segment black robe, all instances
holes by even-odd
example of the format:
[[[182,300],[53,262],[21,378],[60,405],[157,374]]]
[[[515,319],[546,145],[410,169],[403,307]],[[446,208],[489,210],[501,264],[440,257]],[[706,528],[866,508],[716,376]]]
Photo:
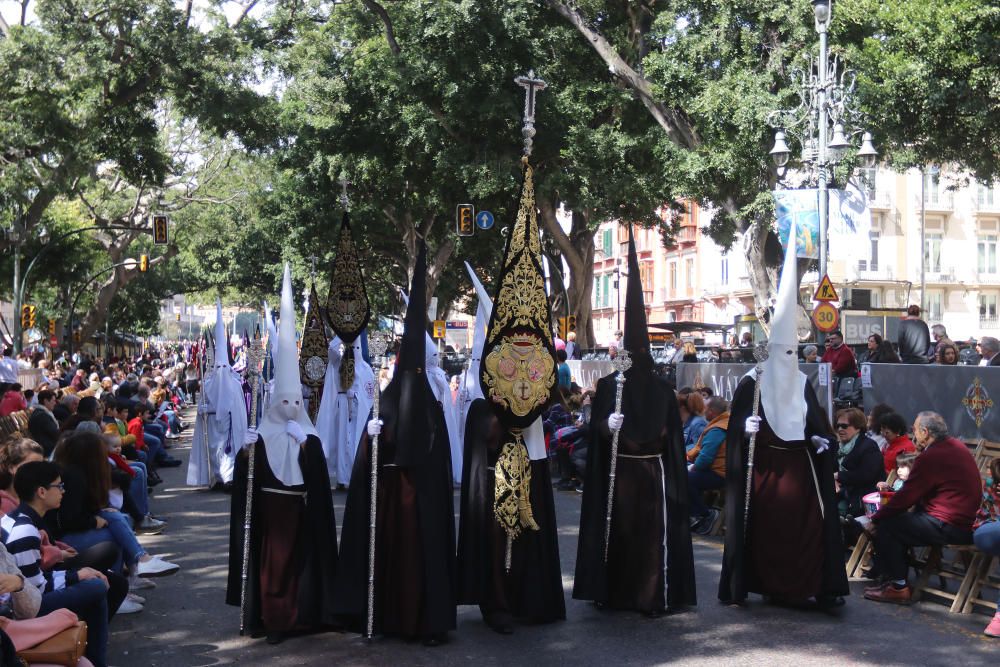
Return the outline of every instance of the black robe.
[[[655,425],[659,432],[642,433],[643,429],[623,428],[620,434],[614,503],[607,562],[603,558],[611,452],[611,434],[605,421],[614,410],[616,388],[615,375],[599,380],[593,403],[591,422],[591,440],[588,450],[573,598],[598,601],[612,608],[654,612],[696,605],[695,575],[690,527],[686,461],[680,417],[675,396],[668,383],[659,377],[648,380],[642,391],[657,396],[654,407],[642,400],[646,408],[666,416]],[[637,409],[630,410],[627,400],[622,408],[626,423],[650,416]]]
[[[427,416],[430,450],[412,465],[396,465],[396,445],[392,438],[398,413],[398,394],[392,396],[393,384],[383,394],[385,409],[380,416],[384,423],[379,439],[376,538],[374,629],[376,633],[412,639],[439,635],[456,628],[455,573],[455,538],[452,478],[449,439],[441,404],[430,397],[431,414]],[[352,630],[365,633],[367,624],[371,473],[371,441],[366,432],[362,437],[355,458],[342,527],[340,560],[335,591],[338,614]]]
[[[336,619],[333,606],[333,587],[337,564],[336,527],[329,476],[321,444],[317,436],[309,435],[299,453],[298,462],[303,473],[304,484],[292,487],[282,484],[274,475],[269,465],[263,439],[259,437],[255,447],[254,476],[247,590],[248,606],[247,632],[252,634],[310,629],[333,625]],[[237,455],[235,469],[230,522],[230,544],[226,604],[240,606],[243,545],[249,461],[248,449],[244,448]],[[306,497],[265,492],[261,488],[306,492]]]
[[[466,422],[458,550],[459,586],[459,604],[478,604],[485,617],[496,615],[518,618],[527,622],[540,623],[565,619],[565,604],[558,549],[557,525],[547,458],[531,462],[530,498],[533,516],[541,530],[525,530],[513,541],[510,572],[505,569],[506,534],[494,516],[495,463],[501,448],[501,426],[493,410],[484,399],[477,399],[470,406]]]
[[[801,602],[813,597],[849,595],[849,591],[844,561],[844,550],[834,489],[837,442],[825,412],[819,404],[811,384],[806,381],[804,395],[807,407],[805,440],[792,442],[780,440],[769,427],[761,404],[759,414],[762,420],[756,443],[748,528],[744,531],[744,516],[749,439],[744,432],[745,421],[752,413],[755,379],[745,376],[734,393],[727,437],[726,522],[725,549],[718,597],[725,603],[742,603],[750,592],[770,596],[788,602]],[[829,440],[830,448],[820,455],[809,440],[816,434]],[[825,514],[819,511],[821,501]]]

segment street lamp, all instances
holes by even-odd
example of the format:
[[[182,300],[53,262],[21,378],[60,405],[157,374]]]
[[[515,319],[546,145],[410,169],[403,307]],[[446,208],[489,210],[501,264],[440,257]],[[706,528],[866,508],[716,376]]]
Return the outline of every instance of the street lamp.
[[[839,63],[837,58],[829,59],[827,36],[832,14],[831,0],[813,0],[815,28],[819,36],[819,58],[815,61],[810,60],[808,72],[792,69],[792,78],[798,89],[799,105],[793,109],[776,110],[767,117],[768,124],[775,129],[774,144],[769,153],[776,167],[779,180],[783,179],[791,156],[787,140],[789,135],[797,136],[802,149],[800,161],[808,181],[817,183],[819,224],[819,274],[827,276],[829,198],[828,185],[834,167],[841,162],[852,145],[852,138],[862,133],[861,146],[857,154],[866,169],[874,166],[878,154],[874,146],[871,133],[858,127],[858,113],[851,103],[855,86],[855,74],[848,69],[838,75]]]
[[[940,171],[939,167],[932,165],[929,167],[921,167],[921,202],[920,225],[920,253],[921,258],[920,271],[920,303],[921,313],[926,318],[925,310],[927,306],[926,291],[926,267],[928,256],[928,251],[926,245],[926,225],[925,221],[926,201],[926,187],[928,175],[935,177],[939,175]]]

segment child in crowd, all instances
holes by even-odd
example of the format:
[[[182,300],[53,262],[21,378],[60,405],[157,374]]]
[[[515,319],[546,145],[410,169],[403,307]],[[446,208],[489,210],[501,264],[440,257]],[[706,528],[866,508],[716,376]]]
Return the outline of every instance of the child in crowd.
[[[913,465],[918,455],[916,452],[904,452],[897,455],[896,460],[896,477],[891,483],[887,482],[879,482],[876,488],[880,491],[890,490],[896,492],[900,490],[905,482],[908,478]]]

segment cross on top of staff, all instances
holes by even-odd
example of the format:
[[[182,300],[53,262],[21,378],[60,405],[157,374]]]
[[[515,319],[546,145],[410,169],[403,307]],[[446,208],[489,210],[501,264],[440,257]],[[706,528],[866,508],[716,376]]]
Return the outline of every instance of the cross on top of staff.
[[[524,139],[524,152],[526,156],[530,156],[532,150],[533,140],[535,133],[534,125],[536,92],[544,90],[547,86],[544,80],[535,76],[533,68],[525,75],[519,75],[513,81],[525,89],[524,124],[522,131]]]

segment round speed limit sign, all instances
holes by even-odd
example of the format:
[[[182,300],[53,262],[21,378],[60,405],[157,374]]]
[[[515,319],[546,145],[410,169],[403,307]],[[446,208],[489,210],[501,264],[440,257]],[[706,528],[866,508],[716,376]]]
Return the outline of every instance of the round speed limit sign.
[[[839,311],[835,307],[825,302],[820,304],[813,310],[812,317],[814,323],[819,331],[824,333],[828,333],[837,329],[839,324]]]

